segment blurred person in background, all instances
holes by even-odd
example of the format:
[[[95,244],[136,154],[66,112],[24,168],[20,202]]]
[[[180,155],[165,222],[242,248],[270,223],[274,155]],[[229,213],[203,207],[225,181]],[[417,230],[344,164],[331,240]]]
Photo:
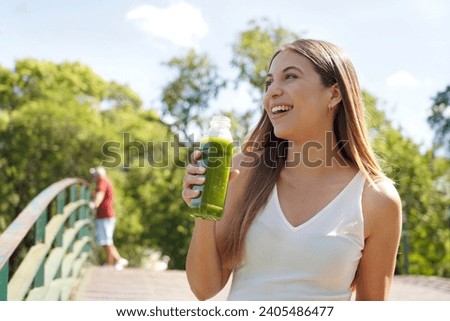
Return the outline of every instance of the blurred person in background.
[[[92,176],[95,187],[90,207],[96,211],[95,228],[96,226],[96,240],[99,245],[103,247],[106,258],[106,265],[113,266],[118,270],[121,270],[130,263],[125,259],[121,257],[114,244],[113,239],[116,221],[116,214],[114,208],[114,190],[111,181],[107,176],[106,171],[103,167],[90,168],[90,173]]]

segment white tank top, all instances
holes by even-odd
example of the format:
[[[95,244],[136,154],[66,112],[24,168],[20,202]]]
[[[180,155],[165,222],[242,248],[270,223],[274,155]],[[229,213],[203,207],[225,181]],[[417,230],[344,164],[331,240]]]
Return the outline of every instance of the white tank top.
[[[265,301],[314,300],[351,300],[350,288],[364,247],[364,231],[361,201],[365,178],[362,172],[358,172],[354,177],[332,201],[306,222],[296,227],[292,226],[285,217],[280,206],[276,186],[272,192],[267,204],[255,218],[247,234],[243,260],[234,272],[228,300],[261,300]]]

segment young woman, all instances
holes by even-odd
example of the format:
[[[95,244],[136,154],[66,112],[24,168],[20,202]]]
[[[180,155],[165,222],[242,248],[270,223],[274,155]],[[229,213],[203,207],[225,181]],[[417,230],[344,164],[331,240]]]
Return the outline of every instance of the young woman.
[[[224,287],[233,272],[233,278],[228,300],[349,300],[354,289],[358,300],[382,300],[387,299],[394,270],[401,229],[401,200],[392,182],[384,176],[370,146],[365,123],[365,112],[357,77],[351,61],[339,48],[327,42],[314,40],[300,40],[282,47],[270,61],[263,101],[263,115],[243,147],[243,151],[234,157],[224,216],[219,222],[196,219],[186,263],[187,276],[192,290],[200,300],[211,298]],[[205,183],[196,176],[206,170],[196,165],[201,153],[197,151],[192,154],[192,165],[187,166],[183,186],[183,198],[187,204],[200,194],[191,187]]]

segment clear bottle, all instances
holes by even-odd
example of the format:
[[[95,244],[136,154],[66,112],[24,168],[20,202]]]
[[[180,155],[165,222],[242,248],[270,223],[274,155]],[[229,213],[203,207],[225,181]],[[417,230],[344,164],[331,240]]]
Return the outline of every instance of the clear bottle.
[[[230,131],[231,123],[229,118],[225,116],[214,116],[211,121],[207,135],[202,138],[200,142],[200,149],[202,153],[201,159],[199,159],[198,164],[206,169],[204,176],[206,182],[202,185],[195,185],[193,190],[200,190],[201,193],[199,197],[191,200],[190,207],[192,216],[212,220],[218,220],[222,217],[224,208],[234,147],[232,136]]]

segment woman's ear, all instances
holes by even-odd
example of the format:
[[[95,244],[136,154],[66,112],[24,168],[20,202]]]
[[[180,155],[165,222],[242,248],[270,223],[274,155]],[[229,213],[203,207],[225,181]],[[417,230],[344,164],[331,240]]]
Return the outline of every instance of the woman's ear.
[[[330,110],[331,109],[335,107],[342,101],[342,97],[340,89],[337,82],[330,87],[331,95],[329,103]]]

